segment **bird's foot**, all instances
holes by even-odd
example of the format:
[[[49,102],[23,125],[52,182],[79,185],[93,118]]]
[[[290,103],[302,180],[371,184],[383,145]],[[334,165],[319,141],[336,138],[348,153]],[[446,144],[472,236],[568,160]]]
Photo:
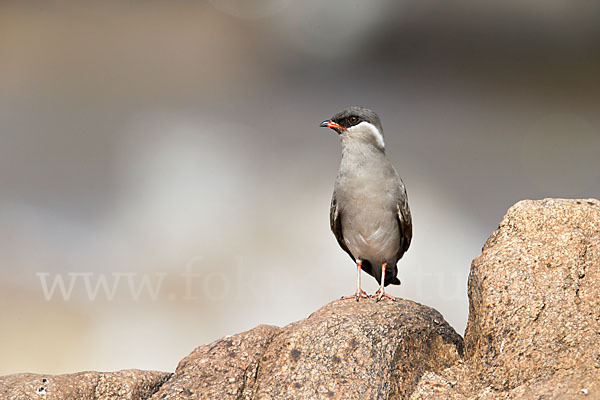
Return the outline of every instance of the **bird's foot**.
[[[378,302],[384,297],[389,299],[393,301],[396,301],[396,298],[386,293],[384,289],[380,287],[372,297],[375,297],[376,302]]]
[[[342,295],[341,300],[354,299],[358,302],[360,298],[369,298],[370,296],[366,294],[367,293],[363,290],[359,290],[353,295],[347,296],[343,296]]]

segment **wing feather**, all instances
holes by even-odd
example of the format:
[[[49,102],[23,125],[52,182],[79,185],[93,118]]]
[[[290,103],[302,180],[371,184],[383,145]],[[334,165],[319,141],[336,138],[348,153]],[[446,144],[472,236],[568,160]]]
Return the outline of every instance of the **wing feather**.
[[[410,210],[408,205],[408,201],[405,189],[403,184],[401,184],[401,189],[397,204],[397,219],[400,236],[400,241],[397,256],[398,261],[408,249],[412,239],[412,219]]]
[[[346,244],[343,236],[342,225],[341,211],[337,204],[336,193],[334,192],[332,197],[330,211],[330,225],[331,229],[339,244],[342,249],[355,261],[355,258],[350,251]]]

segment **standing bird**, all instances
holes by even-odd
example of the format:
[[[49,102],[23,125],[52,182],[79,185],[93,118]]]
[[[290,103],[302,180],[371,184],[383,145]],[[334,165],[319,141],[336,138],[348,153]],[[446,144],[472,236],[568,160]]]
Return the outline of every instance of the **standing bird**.
[[[369,298],[361,288],[361,268],[380,283],[380,287],[374,295],[378,301],[385,297],[395,300],[395,298],[385,293],[385,286],[392,284],[399,285],[400,281],[397,277],[397,263],[408,249],[412,236],[412,223],[405,186],[385,153],[385,146],[382,127],[379,117],[371,110],[361,107],[350,107],[336,114],[329,120],[323,121],[320,126],[330,128],[337,132],[342,142],[342,157],[334,188],[330,211],[330,222],[331,228],[339,244],[355,262],[357,267],[357,288],[354,296],[342,298]]]

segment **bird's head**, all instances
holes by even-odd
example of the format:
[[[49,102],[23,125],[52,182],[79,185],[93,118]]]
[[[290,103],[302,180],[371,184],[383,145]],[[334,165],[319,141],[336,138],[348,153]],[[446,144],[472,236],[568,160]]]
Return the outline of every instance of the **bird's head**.
[[[326,120],[321,123],[319,127],[329,127],[338,133],[343,140],[356,140],[371,144],[384,151],[385,147],[383,132],[380,120],[376,113],[364,107],[355,106],[347,108],[333,116],[330,120]]]

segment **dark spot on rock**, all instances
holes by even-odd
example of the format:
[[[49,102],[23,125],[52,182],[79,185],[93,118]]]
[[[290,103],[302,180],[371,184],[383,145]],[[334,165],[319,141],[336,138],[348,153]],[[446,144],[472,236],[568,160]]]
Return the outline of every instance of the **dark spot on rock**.
[[[294,361],[298,361],[300,357],[301,353],[299,350],[295,349],[291,351],[291,356]]]
[[[46,384],[47,382],[48,384],[48,380],[45,378],[43,378],[42,381],[42,383]]]
[[[337,356],[333,356],[333,361],[334,363],[338,363],[342,360]]]
[[[227,347],[231,347],[233,344],[231,340],[229,340],[225,342],[225,344]]]
[[[328,397],[332,398],[334,395],[335,394],[331,391],[330,391],[327,393]]]
[[[581,204],[581,201],[576,201],[576,204]]]
[[[294,386],[296,389],[300,389],[302,386],[300,383],[296,382],[295,384],[294,382]]]
[[[236,357],[236,354],[232,352],[231,351],[228,355],[229,357],[234,358]]]
[[[192,396],[193,394],[189,389],[185,388],[184,388],[182,393],[186,396]]]
[[[354,349],[358,347],[358,343],[355,338],[352,338],[349,344],[352,349]]]
[[[594,203],[590,201],[586,202],[590,205],[594,205]]]

